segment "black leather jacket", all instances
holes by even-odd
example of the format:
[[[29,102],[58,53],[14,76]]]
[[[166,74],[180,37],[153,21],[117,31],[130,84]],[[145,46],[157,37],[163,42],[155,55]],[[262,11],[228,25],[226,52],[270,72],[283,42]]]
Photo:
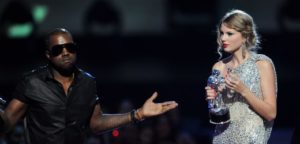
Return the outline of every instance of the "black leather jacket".
[[[13,95],[17,99],[27,104],[28,108],[24,120],[26,139],[27,144],[82,144],[84,142],[89,125],[89,121],[95,106],[98,101],[95,78],[89,74],[79,69],[76,69],[74,80],[69,89],[68,96],[65,95],[62,85],[54,79],[50,71],[49,66],[44,66],[32,71],[24,76],[22,80],[18,85]]]

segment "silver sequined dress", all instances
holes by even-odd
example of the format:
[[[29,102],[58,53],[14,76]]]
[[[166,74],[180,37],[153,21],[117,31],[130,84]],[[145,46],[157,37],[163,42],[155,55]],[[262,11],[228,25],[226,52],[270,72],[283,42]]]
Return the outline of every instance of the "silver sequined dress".
[[[265,120],[255,112],[251,109],[246,101],[243,97],[236,93],[235,93],[233,97],[229,98],[223,95],[223,99],[225,104],[229,107],[231,120],[230,124],[217,125],[214,132],[213,143],[216,144],[266,144],[270,136],[273,124],[273,121],[269,122]],[[260,77],[256,62],[260,60],[265,60],[270,62],[273,66],[275,73],[275,68],[271,59],[268,57],[262,54],[251,53],[251,56],[243,63],[233,70],[239,75],[239,76],[246,86],[258,97],[262,100],[262,94],[260,84]],[[276,83],[276,93],[277,91],[277,81],[275,77]]]

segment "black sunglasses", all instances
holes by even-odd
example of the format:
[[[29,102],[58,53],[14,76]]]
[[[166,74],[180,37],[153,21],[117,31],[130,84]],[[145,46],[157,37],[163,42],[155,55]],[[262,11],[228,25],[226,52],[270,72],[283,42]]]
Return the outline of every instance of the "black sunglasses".
[[[62,52],[64,47],[65,48],[66,48],[67,51],[71,53],[76,53],[77,51],[77,47],[75,43],[68,43],[64,44],[56,45],[52,46],[51,50],[49,50],[51,56],[55,57],[56,56],[60,55]]]

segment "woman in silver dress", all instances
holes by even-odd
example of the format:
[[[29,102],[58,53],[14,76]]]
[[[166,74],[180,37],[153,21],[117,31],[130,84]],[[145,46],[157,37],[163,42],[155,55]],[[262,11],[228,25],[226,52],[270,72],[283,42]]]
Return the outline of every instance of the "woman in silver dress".
[[[256,31],[256,27],[251,16],[245,12],[240,10],[231,10],[222,18],[217,28],[217,41],[219,46],[218,51],[221,57],[220,60],[213,65],[213,69],[217,69],[225,79],[226,87],[221,90],[224,103],[229,109],[230,117],[230,122],[228,123],[216,125],[213,137],[212,142],[217,144],[221,143],[236,144],[265,144],[268,142],[272,129],[273,123],[277,113],[276,98],[277,100],[277,79],[274,65],[271,59],[267,56],[263,54],[259,54],[255,51],[259,48],[259,38]],[[217,92],[212,88],[206,85],[206,99],[210,100],[215,98]],[[226,58],[222,58],[222,53],[224,52],[230,55]]]

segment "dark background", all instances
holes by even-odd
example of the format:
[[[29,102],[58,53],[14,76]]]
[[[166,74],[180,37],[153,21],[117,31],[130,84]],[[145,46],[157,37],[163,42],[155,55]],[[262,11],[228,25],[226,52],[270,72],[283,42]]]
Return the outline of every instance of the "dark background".
[[[159,96],[155,101],[176,100],[179,104],[178,109],[187,129],[196,133],[206,129],[210,130],[211,126],[208,121],[204,87],[212,65],[217,61],[218,57],[216,50],[216,25],[225,12],[231,9],[236,8],[243,10],[252,15],[258,27],[258,31],[261,37],[262,49],[258,52],[268,55],[275,63],[278,79],[278,115],[275,122],[272,138],[274,142],[288,142],[297,121],[296,116],[299,99],[297,94],[299,78],[298,67],[300,32],[300,12],[296,6],[298,3],[294,0],[266,0],[262,1],[254,0],[211,0],[204,3],[198,0],[171,0],[167,1],[155,0],[148,1],[144,0],[87,0],[83,2],[79,0],[68,0],[61,2],[31,0],[23,1],[24,10],[19,7],[12,12],[7,8],[11,0],[1,0],[0,5],[1,28],[0,47],[0,93],[5,99],[10,100],[12,91],[23,73],[35,67],[46,63],[43,53],[44,35],[55,27],[64,27],[72,32],[76,42],[79,46],[78,63],[81,68],[88,71],[97,78],[98,91],[103,106],[108,113],[116,113],[119,103],[126,98],[132,100],[137,108],[141,106],[145,100],[155,91],[159,92]],[[5,35],[8,25],[18,23],[32,23],[32,32],[27,37],[19,38],[12,38]],[[30,14],[32,9],[38,5],[47,6],[47,14],[42,22],[35,21]]]

